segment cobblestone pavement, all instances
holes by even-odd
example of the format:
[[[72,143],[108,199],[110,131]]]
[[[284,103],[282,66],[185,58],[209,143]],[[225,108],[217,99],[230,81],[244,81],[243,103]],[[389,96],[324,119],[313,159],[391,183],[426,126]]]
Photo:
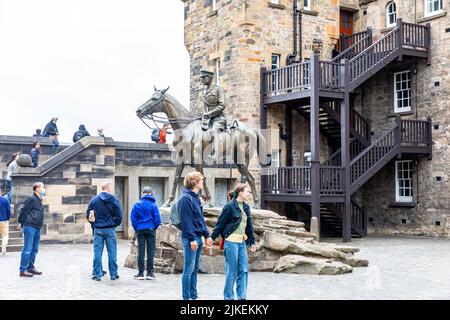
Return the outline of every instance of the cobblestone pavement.
[[[361,249],[360,256],[370,259],[369,268],[355,268],[351,274],[332,276],[321,276],[263,273],[251,273],[249,277],[248,299],[450,299],[450,240],[436,239],[371,237],[363,239],[356,239],[351,244]],[[8,253],[6,257],[0,256],[0,299],[180,299],[181,283],[181,274],[170,275],[156,274],[157,279],[153,281],[137,281],[132,278],[137,271],[123,267],[125,258],[129,251],[129,241],[119,241],[119,250],[118,255],[120,280],[111,282],[106,276],[101,283],[90,280],[92,260],[92,245],[41,245],[36,264],[39,270],[44,271],[43,275],[30,278],[19,278],[18,273],[20,253]],[[200,299],[222,299],[224,275],[210,275],[200,274],[198,282]],[[105,269],[108,262],[104,259]]]

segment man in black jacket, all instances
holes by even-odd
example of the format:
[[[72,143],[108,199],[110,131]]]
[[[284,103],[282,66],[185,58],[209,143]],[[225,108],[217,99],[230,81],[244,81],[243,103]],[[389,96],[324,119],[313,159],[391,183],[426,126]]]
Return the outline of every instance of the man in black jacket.
[[[43,134],[44,137],[49,137],[52,141],[53,145],[52,150],[52,154],[55,155],[57,153],[59,145],[58,137],[59,133],[56,123],[58,119],[58,117],[53,117],[49,123],[45,126]]]
[[[39,247],[40,235],[40,230],[43,224],[44,216],[44,209],[42,203],[42,198],[45,194],[44,184],[41,182],[37,182],[33,184],[33,194],[25,200],[24,205],[20,212],[18,219],[19,224],[18,229],[23,229],[24,239],[24,245],[21,257],[20,268],[20,277],[32,277],[35,275],[39,275],[43,274],[35,268],[34,264]]]

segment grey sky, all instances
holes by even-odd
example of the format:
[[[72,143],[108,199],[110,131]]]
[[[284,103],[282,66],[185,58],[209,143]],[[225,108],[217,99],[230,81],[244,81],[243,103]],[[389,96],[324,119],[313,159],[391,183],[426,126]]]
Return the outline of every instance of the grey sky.
[[[54,114],[59,117],[58,127],[61,134],[60,141],[71,142],[72,136],[80,124],[84,124],[93,136],[97,129],[103,127],[106,135],[118,141],[150,141],[151,131],[142,124],[135,115],[135,110],[153,94],[153,86],[162,87],[170,86],[169,92],[187,107],[189,99],[189,57],[183,43],[183,3],[178,0],[154,1],[150,0],[0,0],[0,134],[23,135],[32,135],[37,127],[42,129]]]

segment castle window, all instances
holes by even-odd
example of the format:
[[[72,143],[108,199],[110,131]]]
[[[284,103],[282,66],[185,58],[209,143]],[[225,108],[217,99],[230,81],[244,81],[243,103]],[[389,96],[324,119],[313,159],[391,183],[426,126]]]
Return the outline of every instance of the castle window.
[[[278,5],[279,3],[280,5],[279,1],[280,2],[279,0],[270,0],[270,3]]]
[[[396,202],[412,202],[413,200],[412,195],[413,197],[412,190],[412,160],[407,160],[403,161],[395,161],[396,177]]]
[[[411,111],[411,80],[410,71],[399,72],[394,74],[394,111],[395,113]]]
[[[311,11],[312,9],[312,0],[303,0],[303,9],[306,10]]]
[[[216,84],[219,85],[220,85],[220,78],[221,62],[219,58],[215,60],[215,66],[216,80]]]
[[[389,2],[386,8],[386,27],[393,27],[396,25],[397,13],[396,6],[395,2],[391,1],[393,2]]]
[[[280,65],[281,55],[277,54],[272,54],[271,63],[271,68],[272,70],[281,68],[280,67]],[[273,74],[272,83],[272,91],[277,91],[279,87],[279,73],[277,72]]]
[[[217,0],[211,0],[212,6],[212,10],[213,12],[217,10]]]
[[[425,0],[425,17],[426,17],[441,13],[443,12],[443,1],[441,0]]]

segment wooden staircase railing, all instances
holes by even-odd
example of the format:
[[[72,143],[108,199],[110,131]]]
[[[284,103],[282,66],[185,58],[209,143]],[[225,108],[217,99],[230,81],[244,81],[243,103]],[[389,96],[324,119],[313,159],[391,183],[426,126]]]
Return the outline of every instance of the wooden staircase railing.
[[[350,207],[351,215],[351,225],[352,233],[357,235],[363,237],[367,236],[367,215],[365,211],[352,199],[350,203],[351,209]],[[324,207],[331,213],[339,220],[342,221],[343,205],[342,203],[323,203],[322,206]]]
[[[339,62],[343,59],[347,59],[349,60],[364,50],[372,44],[372,31],[369,27],[366,31],[355,34],[355,42],[351,45],[341,52],[330,61],[334,62]],[[341,35],[340,42],[341,40],[343,35]],[[339,40],[338,43],[339,45]]]
[[[351,91],[389,63],[394,59],[402,54],[402,49],[411,48],[417,50],[422,50],[428,52],[430,44],[430,25],[426,26],[402,22],[402,19],[397,19],[397,27],[388,33],[368,47],[349,61],[349,85]]]
[[[350,35],[345,34],[341,34],[337,42],[336,46],[336,50],[342,53],[344,51],[350,48],[368,36],[368,33],[371,32],[369,28],[365,31],[359,32],[358,33],[354,33]]]

